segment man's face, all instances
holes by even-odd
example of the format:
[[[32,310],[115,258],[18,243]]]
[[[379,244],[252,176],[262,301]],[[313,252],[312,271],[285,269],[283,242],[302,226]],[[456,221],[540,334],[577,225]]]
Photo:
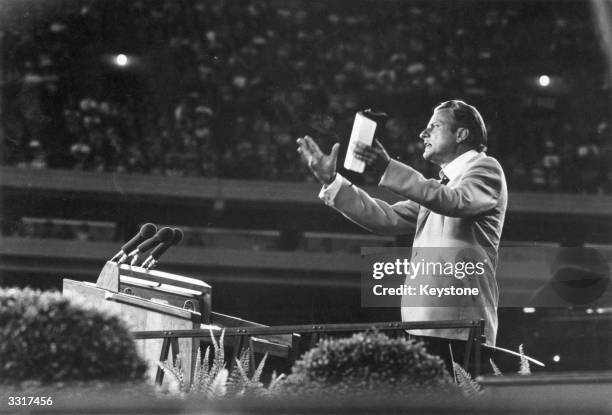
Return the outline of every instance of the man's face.
[[[441,109],[434,112],[428,124],[427,128],[422,131],[419,136],[424,142],[424,146],[423,158],[438,165],[447,164],[455,158],[458,145],[457,138],[457,131],[453,131],[454,117],[450,109]]]

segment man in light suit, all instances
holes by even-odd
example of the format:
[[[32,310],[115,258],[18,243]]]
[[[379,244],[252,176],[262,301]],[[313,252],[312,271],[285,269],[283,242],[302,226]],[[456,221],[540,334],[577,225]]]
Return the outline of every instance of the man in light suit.
[[[423,158],[441,167],[440,180],[428,179],[411,167],[390,158],[378,140],[371,146],[357,145],[354,153],[356,158],[365,162],[371,170],[381,175],[379,185],[406,199],[392,205],[372,197],[336,172],[339,143],[334,145],[329,156],[323,153],[311,137],[298,138],[298,150],[315,176],[323,185],[319,198],[357,224],[372,232],[393,235],[415,233],[413,245],[413,260],[416,250],[428,251],[422,248],[470,247],[485,254],[487,262],[485,275],[469,282],[479,288],[480,296],[462,298],[451,305],[443,307],[433,307],[423,303],[419,306],[402,306],[402,321],[427,321],[461,319],[484,319],[487,344],[496,345],[498,289],[495,277],[498,251],[507,203],[507,189],[503,171],[497,160],[485,154],[487,134],[483,119],[476,108],[458,100],[443,102],[435,108],[428,125],[419,135],[425,145]],[[422,336],[430,346],[430,350],[448,353],[448,344],[461,345],[468,337],[468,329],[430,329],[410,332],[415,335]]]

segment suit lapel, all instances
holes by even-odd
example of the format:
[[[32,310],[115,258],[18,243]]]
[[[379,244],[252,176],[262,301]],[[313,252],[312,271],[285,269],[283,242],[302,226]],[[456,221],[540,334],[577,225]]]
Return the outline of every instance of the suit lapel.
[[[431,210],[421,205],[420,207],[419,214],[417,218],[417,223],[416,232],[417,236],[422,229],[426,222],[431,212]],[[484,156],[483,153],[478,153],[467,161],[465,170],[459,175],[449,180],[449,182],[445,185],[449,186],[458,180],[460,180],[462,177],[470,167],[473,162],[479,158]]]

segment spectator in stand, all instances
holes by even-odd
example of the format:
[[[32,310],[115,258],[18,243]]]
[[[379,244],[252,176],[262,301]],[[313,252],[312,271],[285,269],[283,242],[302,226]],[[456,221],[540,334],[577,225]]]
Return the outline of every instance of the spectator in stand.
[[[90,240],[90,226],[87,222],[83,222],[77,226],[76,227],[74,231],[74,239],[75,239],[82,242]]]
[[[0,33],[4,47],[2,65],[4,102],[11,102],[4,115],[3,163],[25,167],[55,167],[102,171],[275,179],[310,180],[303,167],[288,155],[285,136],[294,136],[314,112],[333,117],[344,137],[356,110],[384,104],[397,109],[395,116],[413,112],[414,102],[438,102],[442,95],[463,96],[475,102],[491,95],[506,97],[497,107],[511,120],[524,118],[515,97],[532,93],[519,87],[536,62],[549,62],[552,67],[563,68],[561,76],[583,86],[573,92],[583,104],[560,105],[549,112],[534,115],[533,123],[551,131],[543,141],[538,129],[512,123],[491,133],[491,142],[505,143],[497,155],[507,166],[517,163],[517,170],[509,169],[509,181],[517,190],[609,192],[610,180],[596,178],[610,176],[605,146],[609,143],[583,125],[583,106],[602,108],[600,95],[593,94],[603,68],[589,22],[587,5],[575,3],[553,4],[522,2],[481,4],[468,2],[460,7],[451,4],[386,2],[373,13],[370,2],[357,0],[347,5],[289,0],[280,7],[261,0],[243,2],[168,0],[123,2],[96,0],[73,0],[51,9],[28,3],[17,6],[14,18],[7,17]],[[128,74],[128,67],[119,75],[91,60],[125,43],[127,39],[142,63],[133,77],[143,84],[132,89],[110,79]],[[529,150],[548,140],[552,141],[543,160],[532,160]],[[568,57],[579,55],[594,65],[573,65]],[[557,125],[567,123],[572,134],[554,133]],[[576,163],[586,166],[585,177],[575,177]],[[414,158],[419,149],[410,149],[399,157]],[[414,126],[406,124],[403,134],[412,134]],[[154,61],[156,71],[141,70]],[[153,92],[145,85],[157,85]]]

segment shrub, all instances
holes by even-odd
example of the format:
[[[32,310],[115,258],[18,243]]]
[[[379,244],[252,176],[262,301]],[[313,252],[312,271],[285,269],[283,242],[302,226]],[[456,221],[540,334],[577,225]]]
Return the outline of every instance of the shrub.
[[[303,395],[312,393],[325,395],[354,394],[371,392],[395,395],[401,395],[411,391],[425,391],[448,387],[453,383],[444,363],[439,357],[428,354],[422,342],[400,338],[391,338],[374,330],[373,332],[358,333],[349,338],[323,340],[314,348],[304,354],[293,366],[292,373],[282,385],[287,392]]]
[[[102,380],[109,381],[143,380],[147,364],[138,356],[133,339],[124,324],[116,317],[77,304],[57,293],[35,291],[30,289],[0,289],[0,364],[0,383],[18,383],[24,381],[57,382]]]

